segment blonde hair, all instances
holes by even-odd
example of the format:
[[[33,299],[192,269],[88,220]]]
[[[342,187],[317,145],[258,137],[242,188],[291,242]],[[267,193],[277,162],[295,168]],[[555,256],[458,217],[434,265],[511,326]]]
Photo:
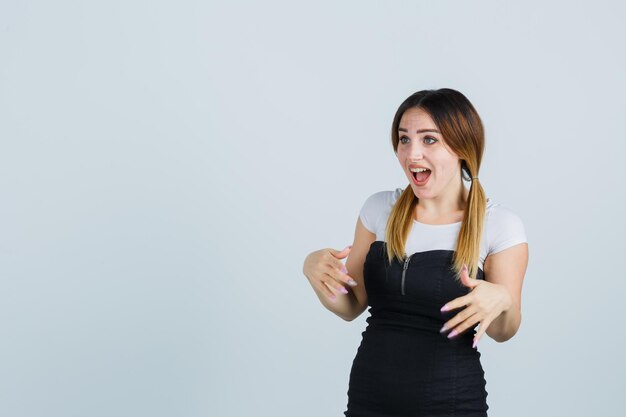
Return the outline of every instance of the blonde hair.
[[[467,180],[472,180],[451,267],[459,280],[463,264],[467,264],[470,277],[477,278],[480,246],[486,209],[486,195],[478,180],[472,178],[478,176],[484,148],[484,131],[481,119],[470,101],[460,92],[447,88],[436,90],[422,90],[411,95],[400,105],[394,117],[391,132],[392,147],[396,153],[399,140],[398,130],[401,117],[408,108],[418,108],[428,113],[442,134],[444,142],[461,160],[461,176]],[[403,260],[406,258],[405,248],[407,239],[413,224],[413,216],[418,200],[409,184],[393,206],[387,222],[385,236],[387,255],[390,264],[395,258]]]

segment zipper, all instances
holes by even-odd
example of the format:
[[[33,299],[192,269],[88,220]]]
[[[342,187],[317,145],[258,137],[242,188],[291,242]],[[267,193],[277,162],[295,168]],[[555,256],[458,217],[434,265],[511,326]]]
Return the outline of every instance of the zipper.
[[[401,285],[401,291],[402,295],[405,295],[405,277],[407,268],[410,261],[411,256],[410,256],[405,260],[402,274]]]

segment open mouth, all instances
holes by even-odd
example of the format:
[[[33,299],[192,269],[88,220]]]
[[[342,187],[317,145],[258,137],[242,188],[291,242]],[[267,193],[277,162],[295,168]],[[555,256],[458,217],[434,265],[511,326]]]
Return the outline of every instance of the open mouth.
[[[411,172],[414,178],[416,183],[422,185],[427,182],[430,176],[431,172],[431,171],[427,169],[427,170],[420,172]]]

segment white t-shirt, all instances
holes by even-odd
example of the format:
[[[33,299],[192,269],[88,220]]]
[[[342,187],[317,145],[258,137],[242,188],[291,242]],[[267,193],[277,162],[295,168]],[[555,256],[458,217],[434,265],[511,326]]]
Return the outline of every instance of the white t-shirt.
[[[520,243],[527,242],[525,230],[521,218],[512,211],[498,203],[488,199],[481,243],[479,266],[482,270],[487,255],[494,254]],[[459,232],[461,227],[461,222],[441,225],[429,225],[414,220],[412,229],[408,237],[406,248],[406,255],[432,250],[455,250]],[[404,190],[400,188],[389,191],[380,191],[373,194],[366,199],[360,211],[359,216],[364,226],[370,231],[375,234],[378,241],[385,241],[385,229],[391,209]]]

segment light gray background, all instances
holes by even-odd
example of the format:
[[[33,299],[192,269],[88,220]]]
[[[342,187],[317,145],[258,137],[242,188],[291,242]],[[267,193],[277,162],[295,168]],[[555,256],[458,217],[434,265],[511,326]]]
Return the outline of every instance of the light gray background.
[[[2,1],[0,14],[0,416],[340,416],[345,409],[349,371],[369,312],[348,323],[323,308],[301,271],[304,257],[315,249],[351,245],[358,212],[367,195],[408,184],[391,149],[389,131],[395,110],[405,97],[420,89],[448,87],[462,91],[475,105],[485,123],[487,146],[480,177],[487,194],[519,213],[529,238],[530,262],[523,287],[523,324],[515,337],[502,345],[484,336],[479,345],[486,374],[490,416],[623,416],[624,365],[624,173],[626,87],[624,53],[624,7],[618,2],[435,2],[399,1],[210,3],[124,0],[92,2]]]

